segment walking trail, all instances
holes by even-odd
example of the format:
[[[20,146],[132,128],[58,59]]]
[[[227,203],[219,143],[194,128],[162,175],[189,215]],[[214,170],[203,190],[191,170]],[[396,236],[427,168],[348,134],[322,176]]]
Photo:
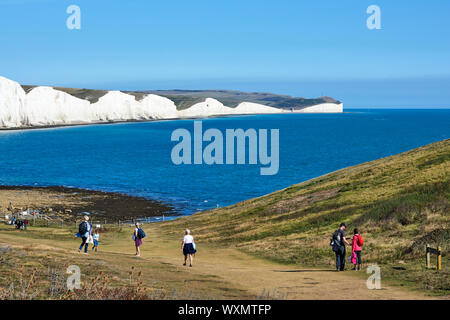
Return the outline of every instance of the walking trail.
[[[54,251],[74,259],[74,263],[81,257],[94,264],[103,265],[107,264],[125,273],[131,265],[141,269],[146,276],[143,280],[146,285],[156,284],[169,285],[175,288],[182,287],[184,291],[187,289],[202,292],[201,297],[205,299],[254,299],[263,295],[263,298],[306,299],[310,300],[329,299],[436,299],[417,291],[408,291],[402,288],[389,286],[381,282],[381,290],[369,290],[366,285],[366,280],[370,276],[363,271],[363,275],[355,275],[356,271],[335,272],[334,270],[307,268],[299,266],[285,265],[251,256],[233,248],[217,248],[208,244],[197,243],[198,252],[195,257],[193,268],[182,266],[183,260],[180,247],[182,235],[177,239],[170,238],[160,233],[156,224],[151,226],[146,226],[147,237],[144,241],[141,252],[141,257],[134,257],[134,248],[130,233],[129,239],[121,237],[116,240],[110,240],[100,244],[99,252],[86,255],[77,253],[78,239],[67,241],[56,241],[49,239],[39,239],[27,237],[25,232],[0,232],[0,245],[12,245],[16,248],[25,248],[50,252]],[[175,298],[187,298],[183,296]]]

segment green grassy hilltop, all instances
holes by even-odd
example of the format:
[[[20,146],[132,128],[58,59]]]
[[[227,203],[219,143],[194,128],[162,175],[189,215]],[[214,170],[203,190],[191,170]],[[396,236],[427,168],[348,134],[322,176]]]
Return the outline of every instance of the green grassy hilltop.
[[[375,264],[381,265],[384,277],[396,280],[402,285],[406,284],[443,293],[450,291],[449,247],[450,241],[450,140],[445,140],[401,154],[343,169],[262,197],[245,201],[232,206],[193,215],[162,226],[169,233],[185,227],[195,230],[198,240],[234,246],[246,252],[284,263],[293,263],[304,266],[332,266],[333,262],[329,241],[332,233],[342,221],[348,223],[347,233],[350,238],[354,227],[359,229],[366,241],[363,250],[364,264]],[[443,270],[437,272],[424,270],[426,244],[443,249]]]
[[[147,94],[156,94],[167,98],[173,101],[176,105],[178,110],[183,110],[203,101],[207,98],[213,98],[219,101],[229,107],[235,107],[244,102],[249,102],[261,104],[277,108],[289,110],[300,110],[304,108],[324,103],[329,103],[340,104],[341,102],[330,97],[309,98],[297,97],[268,93],[246,92],[226,90],[146,90],[142,91],[121,91],[127,94],[133,95],[137,101],[142,100]],[[91,103],[96,103],[103,96],[109,92],[106,90],[102,90],[61,87],[54,87],[55,90],[62,91],[75,97],[89,101]],[[37,86],[32,85],[22,85],[22,88],[28,93]]]

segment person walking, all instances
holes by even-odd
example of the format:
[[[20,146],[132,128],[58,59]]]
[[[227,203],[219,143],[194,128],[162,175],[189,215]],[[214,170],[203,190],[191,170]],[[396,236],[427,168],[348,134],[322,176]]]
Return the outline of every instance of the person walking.
[[[91,224],[89,222],[89,218],[86,214],[86,216],[84,216],[84,221],[80,223],[79,228],[79,234],[82,239],[82,242],[80,246],[78,251],[81,252],[84,245],[84,253],[88,255],[88,243],[87,241],[90,235],[92,228]]]
[[[357,228],[354,229],[354,234],[352,238],[352,262],[354,265],[354,270],[357,271],[361,271],[362,269],[362,261],[361,256],[362,246],[364,242],[363,238],[362,237]]]
[[[135,226],[134,234],[133,235],[133,239],[135,242],[136,252],[135,256],[138,257],[140,257],[140,247],[143,243],[142,238],[143,238],[141,233],[140,232],[141,229],[139,223],[136,223]]]
[[[14,211],[14,207],[11,200],[10,199],[9,204],[7,210],[11,212],[12,214]]]
[[[99,237],[99,232],[97,228],[95,232],[93,235],[93,245],[92,250],[96,252],[98,251]]]
[[[350,245],[346,238],[346,232],[345,234],[346,225],[345,223],[341,223],[339,227],[333,234],[331,244],[336,256],[336,271],[344,271],[345,269],[345,261],[346,249],[345,244]]]
[[[196,252],[196,250],[193,236],[190,234],[190,230],[186,228],[185,232],[185,236],[183,238],[181,247],[183,255],[184,255],[184,262],[183,266],[186,266],[186,264],[188,256],[189,256],[190,262],[190,267],[192,267],[193,260],[193,256]]]

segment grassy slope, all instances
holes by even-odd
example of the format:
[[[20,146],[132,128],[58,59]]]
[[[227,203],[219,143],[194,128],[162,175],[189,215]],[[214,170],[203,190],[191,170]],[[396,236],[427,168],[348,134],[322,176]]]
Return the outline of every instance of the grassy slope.
[[[0,223],[0,299],[74,299],[65,294],[65,270],[70,265],[78,265],[82,273],[82,287],[87,289],[77,293],[75,299],[182,299],[188,297],[192,299],[208,299],[213,298],[230,299],[255,297],[239,287],[207,271],[202,273],[181,266],[182,259],[179,248],[179,240],[161,239],[150,228],[146,228],[147,233],[153,235],[144,240],[141,258],[134,258],[134,246],[131,240],[132,227],[102,229],[100,249],[98,253],[91,252],[87,255],[76,253],[80,240],[74,237],[75,228],[41,227],[32,227],[27,231],[18,231]],[[118,288],[117,292],[102,289],[104,284],[109,288]],[[138,294],[136,289],[139,285],[146,290]],[[14,289],[12,296],[10,289],[11,285]],[[54,272],[58,277],[49,275]],[[133,276],[129,273],[133,267]],[[25,295],[21,296],[22,289]]]
[[[25,287],[35,269],[37,276],[26,293],[37,291],[36,297],[48,298],[52,278],[47,275],[49,269],[65,270],[68,265],[79,264],[83,274],[82,281],[86,286],[95,282],[122,289],[117,293],[107,291],[100,294],[85,292],[76,298],[119,298],[124,299],[139,298],[133,289],[141,281],[147,289],[145,298],[184,298],[191,293],[200,298],[238,298],[251,299],[264,290],[278,289],[292,299],[334,299],[338,293],[345,299],[408,299],[423,298],[425,294],[449,295],[449,262],[448,254],[450,139],[396,156],[349,168],[279,191],[261,198],[249,200],[230,207],[198,214],[171,222],[152,224],[144,226],[148,236],[144,241],[142,259],[133,258],[133,244],[130,239],[131,227],[113,228],[102,232],[100,252],[86,256],[75,253],[80,241],[73,236],[76,227],[32,227],[27,232],[14,230],[10,226],[0,225],[0,299],[5,294],[9,295],[9,286],[12,282],[18,291],[24,278]],[[343,273],[332,272],[333,254],[328,245],[330,234],[342,220],[361,228],[366,240],[363,257],[367,263],[378,263],[382,268],[382,290],[368,290],[365,286],[367,275],[350,271]],[[194,268],[181,267],[180,236],[184,227],[190,227],[194,232],[199,249]],[[424,269],[423,251],[425,243],[442,246],[444,251],[443,268],[440,272]],[[430,289],[423,292],[409,292],[388,286],[389,282],[419,289]],[[142,271],[143,277],[130,281],[130,266],[135,267],[135,273]],[[101,281],[93,280],[101,274]],[[267,259],[255,258],[256,254]],[[178,295],[171,296],[175,289]]]
[[[199,249],[192,268],[182,266],[182,256],[180,250],[180,234],[169,236],[160,229],[161,224],[157,223],[144,226],[148,236],[144,241],[141,258],[133,258],[133,244],[130,238],[132,227],[102,229],[100,251],[86,255],[75,253],[79,243],[79,239],[74,238],[75,228],[59,227],[32,227],[27,231],[19,231],[0,223],[0,299],[20,299],[39,298],[62,299],[240,299],[256,299],[264,293],[264,298],[271,299],[342,299],[430,299],[426,293],[403,290],[389,286],[383,281],[381,290],[368,290],[366,286],[366,274],[352,271],[337,273],[328,268],[320,269],[316,268],[310,269],[281,264],[249,255],[234,248],[218,248],[212,243],[197,242]],[[82,290],[72,294],[65,292],[64,270],[70,265],[78,265],[81,271]]]
[[[295,263],[304,266],[329,266],[333,264],[333,256],[329,246],[329,238],[340,222],[345,221],[348,225],[348,234],[355,227],[359,227],[366,241],[363,250],[363,259],[366,264],[376,263],[381,266],[384,279],[390,279],[399,284],[411,286],[440,294],[448,294],[450,289],[449,248],[450,232],[448,228],[450,219],[450,140],[445,140],[401,154],[344,169],[285,189],[262,197],[242,202],[232,206],[211,211],[180,219],[163,226],[165,232],[174,233],[184,227],[193,228],[198,241],[222,243],[283,263]],[[427,242],[433,246],[441,245],[443,252],[443,268],[440,272],[424,270],[424,249]]]

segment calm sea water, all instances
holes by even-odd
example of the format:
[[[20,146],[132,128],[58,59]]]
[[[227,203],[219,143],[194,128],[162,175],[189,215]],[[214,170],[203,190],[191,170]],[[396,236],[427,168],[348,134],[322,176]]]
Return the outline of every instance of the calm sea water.
[[[260,165],[193,165],[175,166],[171,160],[171,150],[175,143],[170,141],[171,132],[179,127],[193,131],[193,121],[189,120],[86,126],[52,129],[0,132],[0,185],[34,185],[45,186],[58,185],[127,193],[157,199],[174,205],[181,212],[187,214],[200,210],[233,204],[242,200],[263,195],[288,186],[338,169],[398,153],[433,142],[450,138],[450,110],[354,110],[341,114],[296,114],[245,116],[202,120],[204,129],[212,128],[225,129],[271,128],[280,130],[280,172],[273,176],[260,176]]]

